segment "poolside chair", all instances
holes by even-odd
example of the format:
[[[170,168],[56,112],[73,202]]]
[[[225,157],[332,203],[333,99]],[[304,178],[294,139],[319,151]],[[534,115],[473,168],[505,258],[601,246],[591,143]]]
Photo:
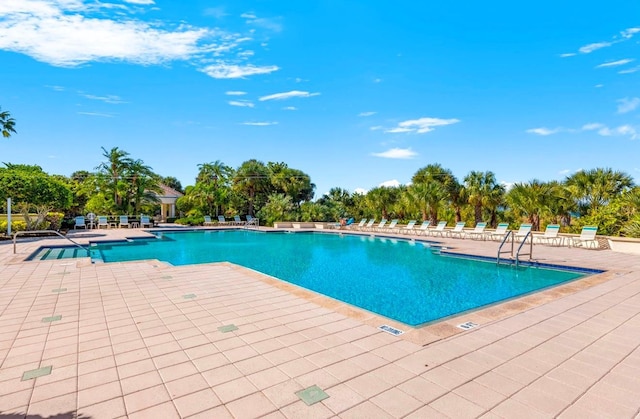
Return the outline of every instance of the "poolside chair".
[[[435,236],[435,235],[439,235],[440,237],[444,237],[444,234],[446,234],[445,228],[447,223],[446,221],[440,221],[436,227],[434,229],[428,230],[429,234]]]
[[[465,234],[464,230],[465,222],[457,222],[454,228],[454,229],[447,231],[447,237],[453,238],[454,236],[458,238],[464,238],[464,234]]]
[[[122,228],[123,226],[127,226],[125,227],[130,228],[130,224],[128,220],[128,216],[126,215],[121,215],[119,218],[119,228]]]
[[[373,224],[375,223],[375,219],[372,219],[364,225],[361,229],[362,231],[366,231],[374,229],[373,228]]]
[[[349,226],[348,228],[351,229],[362,229],[367,221],[366,217],[365,219],[364,217],[358,224]]]
[[[430,227],[430,220],[426,220],[422,222],[420,226],[415,232],[418,235],[426,235],[430,234],[429,225]]]
[[[404,228],[400,228],[399,227],[398,232],[404,234],[409,234],[414,232],[414,228],[417,221],[415,220],[410,220]]]
[[[575,247],[582,246],[595,249],[599,248],[599,244],[596,238],[596,235],[598,227],[596,226],[584,226],[579,237],[571,237],[569,243],[569,247]]]
[[[545,231],[543,235],[534,236],[535,241],[542,244],[556,245],[560,245],[564,242],[563,238],[558,236],[559,231],[561,226],[557,224],[550,224],[546,226]]]
[[[217,225],[224,225],[229,224],[229,221],[227,221],[224,215],[218,215],[217,219],[218,219]]]
[[[242,221],[239,215],[236,215],[232,218],[234,218],[233,224],[236,225],[244,225],[247,223],[243,221]]]
[[[486,237],[492,240],[502,240],[505,236],[507,233],[509,225],[508,223],[499,223],[495,231],[489,232],[486,233]]]
[[[383,218],[378,225],[372,228],[371,231],[379,231],[382,229],[383,229],[387,222],[387,221],[388,220]]]
[[[108,229],[109,227],[108,217],[106,216],[98,216],[98,220],[97,227],[99,229],[104,227],[104,228]]]
[[[514,233],[514,239],[517,240],[524,240],[524,239],[530,231],[531,233],[532,224],[528,223],[522,223],[518,231]]]
[[[478,224],[477,222],[475,229],[471,231],[469,231],[465,233],[465,239],[467,236],[473,239],[479,239],[477,238],[484,239],[485,237],[485,233],[484,231],[486,227],[487,223],[485,222],[479,222]]]
[[[246,217],[246,225],[252,225],[259,226],[259,219],[247,214]]]
[[[75,219],[74,230],[78,228],[87,228],[84,216],[76,216]]]
[[[397,230],[397,227],[396,227],[399,220],[398,219],[394,219],[385,227],[387,228],[383,228],[380,230],[392,232],[395,230]]]
[[[149,217],[149,216],[141,215],[140,218],[140,227],[143,228],[146,226],[150,227],[149,228],[153,227],[153,221],[152,223]]]

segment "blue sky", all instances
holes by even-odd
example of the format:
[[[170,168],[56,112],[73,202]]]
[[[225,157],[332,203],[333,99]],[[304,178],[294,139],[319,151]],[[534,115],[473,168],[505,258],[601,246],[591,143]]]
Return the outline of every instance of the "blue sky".
[[[247,159],[284,162],[309,174],[317,186],[316,198],[336,185],[351,191],[408,182],[417,169],[436,162],[451,170],[461,181],[470,170],[492,170],[501,183],[561,179],[580,169],[611,167],[640,179],[640,56],[640,3],[631,1],[456,2],[380,1],[373,0],[292,2],[288,0],[221,1],[117,0],[0,0],[0,106],[14,116],[18,133],[8,139],[0,139],[0,162],[38,164],[50,173],[68,175],[77,170],[92,170],[102,162],[101,148],[119,147],[142,160],[163,176],[176,176],[184,185],[193,184],[198,164],[219,160],[235,168]]]

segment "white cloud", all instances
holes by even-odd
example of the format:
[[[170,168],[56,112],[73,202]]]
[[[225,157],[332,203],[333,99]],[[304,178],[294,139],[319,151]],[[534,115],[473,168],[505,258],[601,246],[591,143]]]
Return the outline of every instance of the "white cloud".
[[[267,126],[276,125],[279,123],[277,122],[245,122],[241,124],[243,125],[254,126]]]
[[[379,153],[372,153],[373,156],[385,158],[398,159],[410,159],[416,156],[418,154],[409,148],[408,149],[392,148],[392,149]]]
[[[204,12],[203,12],[205,16],[212,16],[217,19],[220,19],[226,16],[229,16],[224,7],[212,7],[204,10]]]
[[[63,86],[51,85],[45,85],[45,87],[49,88],[55,91],[62,92],[60,91],[65,91],[65,88]]]
[[[107,2],[75,0],[1,0],[0,5],[0,50],[10,51],[23,54],[50,65],[62,67],[73,67],[92,62],[122,62],[140,65],[154,65],[177,61],[186,61],[212,77],[219,78],[237,78],[251,75],[268,73],[278,70],[277,66],[256,66],[246,62],[252,57],[245,51],[238,51],[238,44],[252,40],[241,34],[229,32],[216,28],[195,27],[186,23],[175,26],[158,20],[142,21],[125,6]],[[153,0],[125,0],[128,4],[145,5],[156,4]],[[105,10],[119,8],[118,14],[107,18]],[[209,65],[215,59],[216,64]]]
[[[599,49],[611,46],[614,43],[610,42],[597,42],[599,43],[594,43],[583,46],[579,48],[579,52],[585,54],[587,54]]]
[[[239,96],[248,94],[246,93],[248,92],[241,91],[229,91],[225,92],[226,95],[235,96]]]
[[[629,28],[621,32],[621,36],[626,39],[629,39],[633,37],[633,35],[640,32],[640,27],[636,27],[632,28]]]
[[[294,90],[288,92],[278,93],[260,97],[258,101],[281,100],[297,97],[310,97],[320,95],[320,93],[311,93],[304,91],[300,91]]]
[[[361,117],[366,117],[371,116],[377,113],[378,112],[372,111],[368,111],[366,112],[361,112],[361,113],[357,115]]]
[[[571,170],[569,169],[563,169],[558,172],[558,174],[563,175],[565,175],[571,173]]]
[[[640,66],[636,66],[631,68],[618,71],[619,74],[629,74],[634,73],[640,70]]]
[[[618,102],[617,100],[618,104],[617,112],[621,114],[630,112],[636,109],[640,104],[640,98],[636,97],[630,99],[628,98],[619,99]]]
[[[602,84],[598,84],[593,87],[597,88],[601,88],[605,85]]]
[[[100,96],[82,93],[83,92],[79,92],[80,95],[88,99],[92,100],[96,100],[111,104],[118,104],[127,103],[127,102],[123,100],[118,96],[114,95]]]
[[[389,133],[405,133],[412,132],[420,134],[427,133],[433,131],[434,127],[454,124],[460,122],[458,119],[446,119],[427,117],[400,122],[395,128],[388,129],[384,132]]]
[[[625,136],[632,140],[640,139],[640,134],[635,127],[627,124],[612,128],[600,123],[590,123],[583,126],[581,130],[588,131],[597,131],[598,135],[607,137],[614,136]]]
[[[385,127],[379,126],[373,126],[369,128],[369,129],[373,131],[380,130],[381,130]]]
[[[514,186],[515,182],[500,181],[499,183],[504,187],[507,192]]]
[[[538,128],[530,129],[526,130],[527,133],[538,134],[536,135],[546,136],[550,135],[555,134],[562,131],[563,129],[559,127],[557,128],[551,129],[543,127]]]
[[[627,64],[634,61],[634,59],[623,59],[615,61],[607,62],[606,62],[596,66],[595,68],[613,67]]]
[[[367,189],[361,188],[356,188],[354,191],[355,194],[364,195],[366,195],[368,191]]]
[[[249,64],[245,65],[241,65],[218,63],[220,64],[211,65],[204,67],[201,71],[210,76],[217,79],[226,79],[243,78],[249,76],[261,74],[267,74],[279,70],[279,66],[264,66],[260,67]]]
[[[113,114],[96,112],[76,112],[81,115],[92,116],[100,117],[111,118],[115,116]]]
[[[248,107],[252,108],[256,105],[250,101],[242,100],[238,100],[240,101],[229,101],[228,104],[232,106],[243,107]]]
[[[297,110],[297,108],[293,106],[289,106],[281,108],[284,110],[295,111]]]
[[[398,180],[394,179],[392,180],[384,181],[377,186],[382,187],[396,187],[400,186],[400,182]]]
[[[564,53],[559,55],[561,56],[559,57],[564,58],[578,55],[575,53]]]
[[[258,17],[252,12],[245,12],[240,15],[240,17],[247,19],[255,19]]]
[[[603,127],[604,127],[604,125],[600,123],[590,123],[583,125],[582,130],[590,131],[591,130],[597,130]]]

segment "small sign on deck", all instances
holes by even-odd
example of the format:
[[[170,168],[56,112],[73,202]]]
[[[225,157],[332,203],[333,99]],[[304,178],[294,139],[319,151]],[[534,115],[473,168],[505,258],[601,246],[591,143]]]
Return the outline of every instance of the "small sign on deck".
[[[472,329],[478,326],[480,326],[479,325],[470,321],[469,322],[463,323],[458,325],[457,327],[463,329],[463,330],[467,330]]]
[[[390,326],[386,325],[381,325],[383,326],[379,326],[379,329],[386,332],[391,334],[395,336],[398,336],[404,333],[404,332],[400,330]]]

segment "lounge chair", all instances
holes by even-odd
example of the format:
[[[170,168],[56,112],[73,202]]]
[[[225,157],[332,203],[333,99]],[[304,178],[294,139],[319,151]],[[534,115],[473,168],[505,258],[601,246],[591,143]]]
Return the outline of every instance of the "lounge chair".
[[[428,235],[430,232],[429,228],[430,224],[430,220],[426,220],[421,223],[420,227],[416,230],[415,231],[417,235]]]
[[[414,228],[417,221],[415,220],[410,220],[404,228],[402,228],[398,229],[398,232],[401,233],[405,234],[409,234],[414,232]]]
[[[364,225],[361,229],[362,231],[366,231],[371,230],[374,228],[373,225],[375,223],[375,219],[372,219]]]
[[[236,225],[244,225],[247,223],[244,221],[242,221],[239,215],[236,215],[232,218],[234,218],[233,224]]]
[[[258,226],[259,224],[259,219],[257,218],[255,218],[250,215],[246,215],[246,225],[253,225]]]
[[[546,226],[545,231],[543,235],[534,236],[535,241],[542,244],[556,245],[557,244],[558,246],[563,244],[563,238],[558,236],[559,231],[561,226],[557,224],[550,224]]]
[[[366,217],[365,219],[364,217],[358,224],[349,226],[349,229],[362,229],[367,221]]]
[[[78,228],[87,228],[84,216],[76,216],[75,219],[74,230]]]
[[[524,239],[531,230],[532,226],[532,224],[528,223],[524,223],[523,225],[522,223],[518,231],[514,233],[514,239],[517,240],[524,240]]]
[[[596,226],[584,226],[579,237],[573,237],[569,239],[569,246],[577,247],[582,246],[596,249],[600,246],[596,238],[596,235],[598,227]]]
[[[465,233],[464,230],[465,222],[457,222],[454,228],[454,229],[447,231],[447,237],[453,238],[454,236],[460,238],[464,238]]]
[[[485,233],[484,231],[486,227],[487,223],[485,222],[479,222],[478,224],[477,222],[475,229],[471,231],[469,231],[465,233],[465,237],[469,237],[473,239],[475,239],[479,238],[484,239],[485,237]]]
[[[383,228],[380,230],[392,232],[396,230],[397,230],[398,219],[394,219],[385,227],[387,228]]]
[[[388,220],[383,218],[378,225],[372,228],[371,231],[379,231],[384,228]]]
[[[434,235],[432,236],[438,235],[443,238],[446,233],[445,229],[447,222],[445,221],[440,221],[436,227],[434,229],[428,230],[430,235]]]
[[[509,225],[508,223],[499,223],[495,231],[489,232],[486,233],[486,237],[492,240],[502,240],[505,236],[507,233]]]
[[[151,222],[149,216],[141,215],[140,218],[140,227],[143,228],[146,226],[150,227],[149,228],[153,227],[153,222]]]
[[[211,226],[215,224],[212,220],[210,216],[209,215],[205,215],[203,225],[206,226]]]
[[[121,215],[119,218],[119,228],[122,228],[123,226],[127,226],[125,227],[130,228],[130,224],[128,220],[128,216],[124,215]]]
[[[106,216],[98,216],[98,220],[97,227],[99,229],[104,227],[104,228],[108,229],[110,225],[109,226],[108,217]]]
[[[227,221],[224,215],[218,215],[217,219],[218,219],[217,225],[224,225],[229,224],[229,221]]]

